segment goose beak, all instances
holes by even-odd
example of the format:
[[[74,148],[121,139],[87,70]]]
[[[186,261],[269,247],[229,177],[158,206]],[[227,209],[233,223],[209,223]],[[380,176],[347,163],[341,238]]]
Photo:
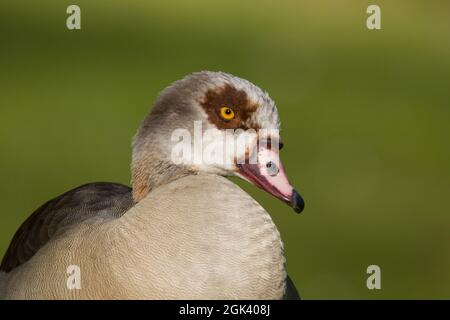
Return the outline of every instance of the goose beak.
[[[291,204],[295,212],[300,213],[303,211],[305,204],[303,199],[299,193],[295,190],[293,190],[291,200]]]
[[[297,191],[292,186],[289,182],[283,165],[279,159],[279,153],[263,147],[258,153],[256,163],[249,163],[237,164],[238,170],[237,175],[247,181],[262,189],[291,206],[295,212],[299,213],[303,211],[305,205],[303,199]]]

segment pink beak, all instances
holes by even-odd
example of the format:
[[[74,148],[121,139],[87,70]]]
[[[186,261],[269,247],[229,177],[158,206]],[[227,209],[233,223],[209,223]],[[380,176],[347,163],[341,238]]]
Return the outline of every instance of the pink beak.
[[[304,208],[304,200],[288,181],[284,167],[279,159],[279,153],[266,148],[260,148],[257,157],[257,163],[249,163],[237,164],[238,168],[239,168],[238,175],[253,184],[271,194],[277,198],[288,204],[299,214]]]

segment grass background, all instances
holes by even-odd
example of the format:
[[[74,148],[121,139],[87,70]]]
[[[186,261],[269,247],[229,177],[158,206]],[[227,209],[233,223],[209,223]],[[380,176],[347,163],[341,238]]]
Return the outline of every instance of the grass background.
[[[205,69],[226,71],[248,79],[269,92],[278,105],[282,121],[282,134],[285,145],[282,154],[290,179],[306,198],[306,211],[298,217],[286,205],[245,183],[238,182],[272,213],[284,240],[289,272],[304,298],[349,299],[406,298],[450,298],[450,151],[449,147],[450,69],[450,3],[446,1],[183,1],[76,1],[82,12],[82,31],[66,30],[66,8],[73,2],[42,0],[38,2],[4,0],[0,5],[0,256],[4,253],[11,238],[22,221],[44,201],[86,182],[107,180],[129,184],[130,140],[160,89],[191,72]],[[382,12],[382,30],[372,31],[365,28],[368,4],[379,4]],[[382,272],[382,290],[366,289],[366,267],[372,264],[380,265]]]

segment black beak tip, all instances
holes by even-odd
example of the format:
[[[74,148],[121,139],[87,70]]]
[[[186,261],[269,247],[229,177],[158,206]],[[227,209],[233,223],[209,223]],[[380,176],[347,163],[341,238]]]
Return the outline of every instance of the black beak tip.
[[[292,194],[291,205],[295,212],[300,213],[303,211],[305,204],[303,198],[301,197],[299,193],[294,190]]]

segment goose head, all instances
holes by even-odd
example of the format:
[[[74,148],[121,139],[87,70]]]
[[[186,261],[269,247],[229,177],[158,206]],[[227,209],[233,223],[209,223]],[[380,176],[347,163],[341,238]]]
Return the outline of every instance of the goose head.
[[[140,201],[155,187],[186,175],[207,173],[225,176],[237,176],[248,181],[291,206],[298,214],[303,210],[304,202],[302,198],[289,182],[284,168],[279,158],[279,151],[283,145],[279,134],[280,122],[276,106],[268,94],[247,80],[222,72],[201,71],[191,74],[169,86],[161,92],[149,114],[142,123],[133,140],[132,151],[132,173],[133,195],[135,201]]]

